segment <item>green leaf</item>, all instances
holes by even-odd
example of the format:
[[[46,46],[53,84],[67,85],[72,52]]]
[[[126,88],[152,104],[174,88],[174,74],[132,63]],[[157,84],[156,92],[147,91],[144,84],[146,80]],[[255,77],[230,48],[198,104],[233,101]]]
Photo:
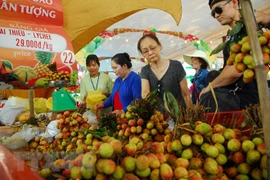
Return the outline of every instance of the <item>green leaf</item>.
[[[113,133],[117,131],[117,125],[115,121],[111,121],[111,123],[109,127],[108,127],[111,132]]]
[[[12,78],[18,79],[18,75],[13,73],[9,73],[9,76],[14,77]]]
[[[172,93],[168,92],[167,93],[169,103],[172,105],[171,109],[172,107],[172,112],[176,118],[179,117],[179,105],[176,99],[173,95]]]
[[[244,26],[243,21],[237,21],[235,26],[228,32],[228,35],[231,36],[238,34],[241,30],[243,26]]]
[[[243,16],[243,11],[240,7],[238,10],[241,16],[242,18]]]
[[[12,63],[6,60],[5,59],[2,63],[2,66],[6,67],[10,69],[13,69]]]
[[[170,109],[168,105],[168,101],[166,93],[164,93],[163,96],[164,106],[167,112],[171,113]]]
[[[230,41],[226,41],[222,43],[215,48],[210,54],[210,56],[214,54],[216,54],[223,50],[227,45],[229,42]]]
[[[167,112],[168,112],[174,116],[176,118],[180,117],[179,116],[179,105],[177,101],[171,92],[167,91],[165,91],[163,96],[164,100],[164,106]]]

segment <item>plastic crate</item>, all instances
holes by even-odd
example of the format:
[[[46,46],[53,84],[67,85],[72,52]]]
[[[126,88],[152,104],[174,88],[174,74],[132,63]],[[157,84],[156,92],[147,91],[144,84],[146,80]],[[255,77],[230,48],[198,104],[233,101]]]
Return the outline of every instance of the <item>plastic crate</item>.
[[[66,91],[63,88],[59,90],[52,93],[53,103],[53,111],[59,111],[72,110],[76,110],[77,108],[76,103],[73,97]]]
[[[246,125],[246,126],[241,128],[242,123],[245,121],[245,117],[243,113],[243,111],[229,111],[227,112],[219,112],[215,114],[215,113],[205,113],[205,121],[210,124],[211,123],[214,116],[215,115],[215,117],[213,121],[213,125],[218,123],[223,125],[227,128],[238,128],[242,131],[242,135],[250,135],[250,127]]]

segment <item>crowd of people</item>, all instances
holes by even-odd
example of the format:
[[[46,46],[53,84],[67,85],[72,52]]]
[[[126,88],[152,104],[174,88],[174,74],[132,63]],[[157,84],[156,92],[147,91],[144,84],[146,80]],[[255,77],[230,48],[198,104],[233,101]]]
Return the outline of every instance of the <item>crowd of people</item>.
[[[159,96],[161,100],[165,91],[171,92],[179,103],[183,106],[187,108],[197,105],[203,105],[208,108],[209,113],[215,111],[218,106],[218,111],[230,111],[243,109],[250,104],[258,104],[259,102],[257,86],[255,80],[249,83],[244,83],[242,79],[243,74],[238,72],[234,67],[225,64],[229,56],[228,47],[224,48],[223,52],[224,56],[224,67],[220,70],[210,70],[210,66],[208,61],[208,57],[204,51],[198,50],[191,54],[187,54],[183,55],[184,60],[193,67],[196,73],[191,81],[192,87],[188,88],[186,73],[180,61],[170,59],[166,59],[161,56],[162,45],[158,38],[155,34],[149,33],[144,35],[138,40],[137,49],[148,62],[141,70],[140,75],[131,70],[132,64],[129,54],[125,53],[116,54],[112,59],[111,66],[117,78],[114,83],[108,75],[98,72],[100,64],[97,55],[89,55],[86,60],[86,65],[89,73],[84,76],[80,83],[80,91],[82,100],[85,100],[86,94],[94,90],[100,89],[102,93],[108,97],[103,103],[96,105],[95,110],[99,110],[111,107],[114,114],[119,115],[127,111],[127,107],[133,100],[146,97],[152,91],[157,90]],[[240,19],[242,14],[239,11],[239,0],[209,0],[209,6],[211,11],[211,15],[223,26],[227,25],[233,28]],[[270,15],[256,10],[255,15],[257,22],[267,28],[270,26]],[[241,30],[246,33],[245,25]]]

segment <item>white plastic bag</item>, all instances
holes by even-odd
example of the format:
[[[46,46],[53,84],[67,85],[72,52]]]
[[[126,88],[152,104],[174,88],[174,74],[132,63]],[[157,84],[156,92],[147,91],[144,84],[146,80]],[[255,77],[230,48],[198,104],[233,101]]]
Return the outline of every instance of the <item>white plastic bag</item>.
[[[27,99],[25,99],[17,97],[10,97],[5,104],[5,105],[2,109],[0,113],[0,122],[5,125],[12,125],[15,121],[16,117],[27,108],[28,104],[29,103]]]
[[[42,132],[42,130],[38,127],[30,125],[23,125],[22,130],[14,134],[10,137],[6,138],[3,143],[3,145],[7,147],[9,149],[14,150],[26,147],[28,146],[28,142]]]
[[[83,117],[88,117],[88,122],[87,123],[93,126],[96,126],[98,123],[96,115],[90,111],[86,111],[83,115],[82,117],[85,118]]]
[[[175,123],[173,119],[169,117],[169,118],[166,119],[167,123],[168,121],[169,127],[167,127],[171,130],[169,131],[173,131],[174,129]]]
[[[26,108],[28,106],[29,102],[29,100],[24,98],[16,97],[13,96],[9,98],[6,103],[4,107],[9,104],[11,107],[16,108]]]
[[[20,131],[22,136],[23,136],[26,141],[27,142],[28,142],[33,139],[38,135],[44,132],[42,129],[36,126],[28,125],[24,124],[26,125],[23,125],[22,130]]]
[[[4,146],[11,150],[15,150],[29,146],[28,145],[28,144],[22,135],[21,132],[18,132],[12,135],[12,136],[5,139],[3,143]]]
[[[50,143],[51,141],[52,140],[54,136],[58,135],[60,132],[60,131],[57,127],[58,120],[54,120],[52,121],[47,125],[45,133],[39,135],[42,137],[45,137]]]

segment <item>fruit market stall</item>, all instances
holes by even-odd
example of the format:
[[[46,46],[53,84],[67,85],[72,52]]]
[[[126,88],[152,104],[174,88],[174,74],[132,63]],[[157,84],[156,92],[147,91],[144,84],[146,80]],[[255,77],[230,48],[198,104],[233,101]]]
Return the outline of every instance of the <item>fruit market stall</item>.
[[[45,107],[52,110],[55,115],[50,117],[46,114],[33,115],[31,111],[22,123],[15,125],[19,118],[16,117],[9,127],[0,128],[1,142],[0,149],[5,153],[0,155],[1,171],[7,179],[17,179],[17,174],[22,169],[21,178],[27,177],[35,179],[129,179],[252,179],[268,179],[267,164],[267,154],[265,146],[265,140],[262,129],[262,117],[259,105],[251,106],[242,111],[222,113],[208,113],[206,108],[199,106],[186,110],[178,104],[172,94],[165,92],[163,102],[157,98],[156,91],[150,93],[146,98],[133,101],[127,112],[118,117],[113,114],[106,114],[100,115],[88,110],[82,105],[78,108],[71,98],[72,106],[65,106],[67,101],[61,101],[60,97],[71,97],[67,92],[60,88],[50,100],[45,102]],[[15,105],[25,104],[24,100],[15,98]],[[95,105],[92,98],[86,101],[91,108]],[[30,102],[29,109],[33,111],[31,100],[30,94]],[[20,164],[16,168],[14,164]],[[50,75],[45,77],[50,79]]]
[[[46,132],[32,137],[22,149],[14,151],[20,152],[19,157],[37,171],[39,175],[46,179],[95,179],[99,178],[106,179],[181,179],[236,179],[240,178],[261,179],[267,179],[265,146],[261,128],[259,106],[252,106],[243,111],[220,113],[206,113],[204,107],[191,108],[187,113],[175,100],[169,92],[162,108],[168,115],[162,114],[159,107],[161,103],[153,91],[147,98],[134,101],[128,108],[127,112],[119,117],[109,113],[98,117],[99,121],[90,120],[91,116],[85,116],[85,109],[81,108],[74,111],[65,110],[57,113],[56,120],[48,121],[55,126],[46,126]]]

